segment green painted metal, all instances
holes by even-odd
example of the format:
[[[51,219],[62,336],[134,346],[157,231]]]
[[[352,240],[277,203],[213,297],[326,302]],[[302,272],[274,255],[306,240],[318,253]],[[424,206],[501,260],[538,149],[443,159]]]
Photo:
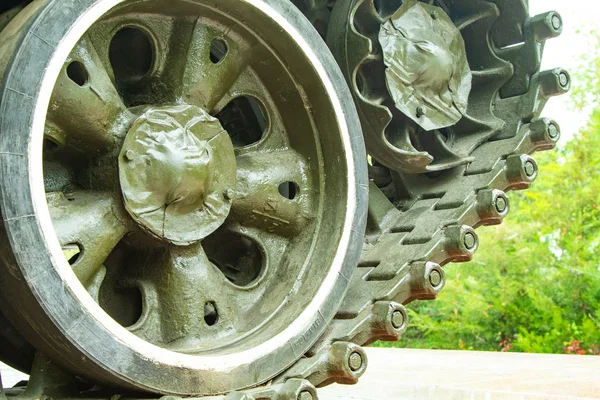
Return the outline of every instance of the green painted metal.
[[[4,54],[10,68],[35,47],[29,40],[53,34],[50,52],[22,70],[43,68],[35,73],[39,78],[56,71],[56,80],[28,79],[31,88],[19,92],[39,91],[34,100],[49,99],[43,132],[23,123],[10,122],[42,150],[42,159],[29,146],[20,150],[43,167],[33,199],[23,199],[22,204],[45,198],[36,209],[48,208],[51,224],[39,213],[24,220],[37,230],[42,226],[44,240],[27,244],[35,235],[19,241],[37,255],[17,262],[16,269],[31,277],[43,264],[46,276],[23,291],[15,289],[28,279],[0,283],[21,293],[18,310],[6,298],[16,299],[3,290],[2,310],[23,335],[67,371],[122,388],[177,395],[217,395],[263,384],[286,369],[319,338],[341,301],[359,256],[366,219],[367,180],[366,157],[356,113],[339,71],[325,44],[293,5],[269,0],[241,3],[237,0],[157,1],[122,2],[104,14],[94,14],[99,7],[73,0],[69,4],[36,0],[6,28],[24,36],[18,52]],[[312,386],[305,381],[257,393],[263,398],[293,393],[317,397]],[[28,35],[32,24],[49,32]],[[1,90],[12,93],[10,79]],[[78,25],[84,36],[73,39]],[[26,169],[14,179],[30,176]],[[32,291],[49,294],[36,298]]]
[[[76,278],[103,310],[138,339],[179,356],[227,355],[241,349],[250,352],[279,331],[292,324],[324,278],[343,227],[344,191],[351,177],[340,160],[362,154],[355,166],[364,169],[368,158],[359,149],[349,156],[335,134],[340,116],[323,89],[326,83],[304,56],[293,33],[265,28],[273,22],[234,0],[168,3],[150,0],[125,4],[95,23],[66,59],[52,93],[44,131],[44,179],[47,203],[58,240]],[[528,154],[553,148],[561,135],[557,122],[538,117],[548,98],[568,91],[571,76],[562,69],[539,72],[544,40],[560,35],[563,19],[554,11],[530,18],[525,2],[511,0],[400,1],[396,0],[292,0],[328,43],[355,99],[369,156],[369,192],[368,219],[360,261],[359,246],[349,250],[355,263],[337,277],[350,287],[340,306],[323,308],[299,341],[273,352],[263,365],[240,363],[231,374],[218,376],[201,369],[202,385],[160,363],[161,375],[148,367],[128,382],[129,387],[180,394],[231,392],[221,399],[316,400],[315,387],[336,383],[355,384],[368,366],[362,346],[377,340],[397,340],[409,324],[405,305],[415,300],[434,299],[446,284],[442,265],[470,260],[479,245],[475,227],[499,224],[510,210],[506,191],[525,189],[538,177],[537,163]],[[24,398],[45,396],[87,398],[75,392],[71,374],[47,373],[54,365],[38,353],[33,377]],[[62,345],[68,354],[60,361],[71,372],[83,365],[74,348],[90,346],[90,337]],[[124,386],[118,373],[106,363],[86,378]],[[235,391],[264,383],[262,371],[281,362],[271,386]],[[11,321],[29,338],[36,338],[22,316],[10,311]],[[42,302],[43,314],[26,314],[30,320],[39,320],[54,304]],[[57,345],[36,344],[59,360]],[[292,9],[287,3],[260,0],[280,10]],[[334,79],[338,93],[348,99],[346,87]],[[296,14],[290,12],[288,20],[306,29]],[[182,381],[177,390],[165,390],[173,379]],[[301,34],[315,46],[314,31]],[[354,107],[343,112],[356,122]],[[27,360],[16,351],[10,359]],[[9,398],[23,392],[9,389]],[[137,367],[138,359],[122,365]],[[149,375],[157,386],[143,381]],[[339,299],[344,290],[333,289]],[[108,393],[122,393],[109,386]],[[357,180],[364,191],[367,182]]]
[[[455,125],[466,113],[472,81],[472,75],[467,61],[464,41],[458,29],[447,14],[441,8],[414,1],[407,1],[382,25],[379,35],[379,42],[382,47],[387,89],[397,109],[415,122],[422,128],[429,131]]]
[[[200,108],[189,105],[178,105],[149,109],[134,122],[126,137],[119,156],[120,183],[126,208],[134,220],[157,237],[178,245],[188,245],[203,239],[221,226],[229,214],[232,198],[227,193],[234,190],[236,181],[236,161],[231,139],[218,120]]]
[[[314,373],[328,368],[332,349],[341,344],[367,345],[376,340],[396,341],[407,325],[398,326],[398,316],[411,301],[435,299],[446,283],[442,266],[450,262],[463,262],[471,259],[479,245],[475,227],[500,224],[509,212],[509,202],[505,191],[527,189],[538,175],[537,165],[529,153],[554,148],[561,133],[556,122],[539,117],[548,97],[564,93],[569,87],[568,73],[561,69],[539,73],[541,51],[545,40],[558,34],[561,28],[550,23],[560,17],[554,12],[529,18],[526,4],[508,1],[436,1],[463,34],[466,52],[473,75],[473,85],[466,114],[458,123],[448,129],[444,138],[420,134],[408,137],[415,148],[434,149],[439,138],[449,145],[463,147],[463,160],[454,164],[439,164],[440,172],[428,167],[417,174],[415,153],[396,151],[377,128],[384,128],[391,120],[407,124],[408,116],[394,112],[394,104],[384,100],[388,94],[380,46],[376,45],[382,25],[398,11],[401,1],[337,1],[333,8],[327,40],[353,90],[363,125],[363,131],[371,158],[369,216],[363,253],[348,294],[328,330],[305,356],[275,381],[281,382],[290,377],[304,377],[317,386],[333,382],[353,383],[356,377],[331,371],[325,376]],[[502,50],[490,45],[488,36],[506,47]],[[450,153],[431,154],[448,158]],[[561,73],[568,77],[561,86]],[[379,112],[386,108],[390,114]]]

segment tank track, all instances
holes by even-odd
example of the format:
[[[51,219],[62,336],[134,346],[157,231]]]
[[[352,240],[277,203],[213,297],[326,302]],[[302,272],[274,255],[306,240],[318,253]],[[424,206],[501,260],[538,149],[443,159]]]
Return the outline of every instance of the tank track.
[[[509,211],[508,191],[528,189],[539,173],[531,153],[553,149],[560,137],[560,128],[555,121],[539,117],[549,97],[566,93],[570,85],[568,73],[561,69],[539,72],[545,40],[552,36],[540,34],[541,29],[525,29],[524,36],[520,29],[548,19],[551,13],[529,18],[528,5],[521,1],[495,0],[500,13],[490,32],[497,44],[507,50],[493,51],[496,56],[511,64],[514,72],[502,86],[493,105],[494,116],[504,122],[501,130],[489,138],[472,152],[473,161],[466,165],[436,174],[407,175],[391,170],[393,181],[388,187],[386,180],[375,175],[371,176],[368,225],[360,265],[351,280],[350,288],[341,307],[325,333],[306,355],[275,381],[282,382],[291,378],[305,378],[318,387],[333,383],[354,384],[364,372],[364,368],[353,368],[342,355],[359,354],[366,365],[366,354],[359,347],[378,341],[397,341],[407,327],[408,320],[405,306],[413,301],[435,299],[445,284],[443,266],[449,263],[470,261],[478,246],[476,227],[500,224]],[[333,3],[308,1],[303,10],[311,10],[306,15],[313,22],[322,23],[323,19],[315,19],[316,15],[328,15]],[[498,30],[507,25],[510,33],[500,36]]]

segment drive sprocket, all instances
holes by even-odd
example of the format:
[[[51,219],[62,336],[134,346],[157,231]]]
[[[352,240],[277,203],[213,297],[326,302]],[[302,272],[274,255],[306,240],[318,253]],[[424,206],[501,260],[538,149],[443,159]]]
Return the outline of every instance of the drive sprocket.
[[[340,368],[329,373],[317,373],[331,367],[327,360],[338,359],[336,346],[365,345],[377,340],[396,341],[408,325],[405,305],[413,301],[434,299],[445,284],[443,266],[450,262],[463,262],[471,259],[479,245],[475,229],[483,225],[499,225],[510,210],[506,191],[527,189],[538,175],[538,167],[530,153],[554,148],[561,134],[557,122],[539,116],[550,97],[566,93],[570,87],[570,75],[561,68],[540,72],[544,42],[562,33],[562,19],[556,11],[530,17],[527,3],[515,0],[457,0],[424,2],[388,0],[338,0],[333,7],[327,37],[328,43],[346,77],[357,104],[370,157],[370,180],[369,217],[362,257],[345,300],[327,331],[309,353],[280,378],[305,377],[318,386],[333,382],[354,383],[359,377]],[[417,99],[432,108],[436,102],[422,96],[400,104],[390,91],[405,93],[411,82],[405,80],[406,87],[394,87],[386,67],[384,51],[379,45],[383,30],[398,29],[394,37],[418,43],[417,28],[428,17],[428,25],[443,17],[442,12],[461,33],[472,79],[466,112],[455,124],[428,133],[420,124],[449,124],[442,120],[426,121],[416,114],[408,115],[402,112],[408,104],[411,110]],[[388,129],[418,125],[414,133],[398,135],[399,141],[387,140],[394,134]],[[418,9],[414,32],[410,32],[410,22],[403,21],[403,16],[411,15],[411,8]],[[408,77],[415,64],[395,59],[395,75],[406,64]],[[434,61],[422,73],[436,72]],[[428,82],[439,84],[439,80],[429,78]],[[393,47],[388,36],[386,47]],[[399,43],[399,48],[413,44]]]

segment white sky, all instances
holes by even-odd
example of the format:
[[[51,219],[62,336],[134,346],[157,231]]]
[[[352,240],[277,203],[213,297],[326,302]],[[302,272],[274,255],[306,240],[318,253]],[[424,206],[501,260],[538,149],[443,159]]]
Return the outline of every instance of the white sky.
[[[586,43],[583,37],[576,32],[580,30],[585,32],[594,29],[600,29],[600,0],[530,0],[530,14],[534,15],[553,10],[560,13],[564,21],[564,31],[560,37],[547,41],[542,70],[549,69],[556,67],[562,67],[573,72],[581,63],[580,58],[586,51]],[[571,138],[587,122],[588,116],[570,110],[568,95],[564,95],[550,100],[544,112],[544,116],[555,119],[560,125],[562,129],[562,143]]]

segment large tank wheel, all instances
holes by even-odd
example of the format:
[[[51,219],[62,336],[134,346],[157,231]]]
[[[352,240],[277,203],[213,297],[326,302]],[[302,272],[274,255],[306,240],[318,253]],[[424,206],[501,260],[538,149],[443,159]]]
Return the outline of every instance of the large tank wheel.
[[[281,0],[96,0],[35,1],[2,32],[2,69],[0,141],[1,260],[0,305],[10,322],[37,348],[73,373],[122,388],[166,394],[211,395],[265,383],[302,357],[325,329],[339,307],[362,249],[367,209],[367,167],[360,124],[344,79],[320,37],[292,4]]]

